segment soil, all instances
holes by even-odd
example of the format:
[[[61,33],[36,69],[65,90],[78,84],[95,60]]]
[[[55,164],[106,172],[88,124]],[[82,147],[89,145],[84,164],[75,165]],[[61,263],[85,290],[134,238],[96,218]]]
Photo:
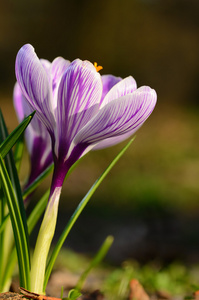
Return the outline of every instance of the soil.
[[[126,300],[182,300],[186,299],[184,296],[173,297],[173,296],[166,292],[161,291],[157,291],[156,293],[152,295],[148,295],[144,289],[144,288],[137,279],[132,279],[129,285],[129,295]],[[35,294],[37,293],[32,293],[24,289],[19,288],[17,289],[16,284],[13,284],[11,288],[15,290],[17,290],[14,292],[12,292],[0,293],[0,300],[31,300],[29,299],[38,300],[62,300],[61,298],[57,298],[43,295]],[[82,296],[79,297],[78,300],[108,300],[103,293],[100,292],[100,290],[95,290],[91,292],[83,292]],[[192,296],[187,299],[193,300],[199,300],[199,291],[196,291]],[[56,291],[56,287],[54,285],[55,289]],[[17,292],[18,289],[20,291],[18,292]]]

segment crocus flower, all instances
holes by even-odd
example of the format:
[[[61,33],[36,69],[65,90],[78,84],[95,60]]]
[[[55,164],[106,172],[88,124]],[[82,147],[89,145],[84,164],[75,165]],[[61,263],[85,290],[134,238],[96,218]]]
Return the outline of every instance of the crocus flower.
[[[155,106],[157,97],[155,91],[146,85],[137,89],[135,79],[130,76],[124,79],[118,78],[111,75],[102,76],[98,73],[99,68],[88,61],[83,61],[77,59],[70,63],[59,56],[49,66],[49,62],[44,66],[37,56],[32,46],[28,44],[22,47],[17,54],[16,63],[16,77],[23,94],[27,100],[32,109],[36,111],[37,116],[46,127],[51,137],[54,163],[54,170],[49,201],[38,238],[32,265],[32,290],[39,293],[41,292],[43,285],[42,279],[45,271],[45,261],[44,257],[48,252],[56,224],[57,210],[61,189],[66,174],[74,163],[91,149],[107,147],[120,142],[132,135],[144,122],[149,117]],[[42,243],[46,246],[42,251],[42,257],[40,252]]]
[[[25,132],[25,137],[28,151],[30,155],[30,159],[31,165],[30,174],[27,182],[26,183],[26,187],[30,185],[53,161],[52,153],[51,140],[50,136],[46,127],[38,118],[36,114],[27,128]],[[20,122],[27,116],[32,112],[32,109],[22,93],[20,87],[18,83],[16,83],[14,89],[13,96],[13,100],[15,109],[19,122]]]
[[[88,61],[82,61],[77,59],[70,63],[59,56],[52,63],[50,67],[44,67],[42,63],[38,58],[32,46],[28,44],[20,49],[17,55],[16,62],[16,77],[23,94],[33,109],[37,111],[37,115],[46,127],[50,134],[52,140],[53,154],[55,167],[52,191],[58,186],[62,186],[63,181],[68,170],[77,160],[94,147],[99,148],[106,147],[119,142],[131,135],[141,126],[151,113],[156,103],[156,92],[149,87],[145,86],[137,89],[135,80],[130,76],[124,79],[118,78],[110,75],[102,76],[97,71],[94,65]]]

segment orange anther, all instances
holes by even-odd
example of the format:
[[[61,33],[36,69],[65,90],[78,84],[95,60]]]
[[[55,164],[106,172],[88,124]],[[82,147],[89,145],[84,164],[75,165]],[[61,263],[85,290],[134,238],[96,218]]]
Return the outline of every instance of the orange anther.
[[[95,67],[97,72],[98,72],[102,69],[104,68],[102,66],[98,66],[96,62],[94,62],[94,67]]]

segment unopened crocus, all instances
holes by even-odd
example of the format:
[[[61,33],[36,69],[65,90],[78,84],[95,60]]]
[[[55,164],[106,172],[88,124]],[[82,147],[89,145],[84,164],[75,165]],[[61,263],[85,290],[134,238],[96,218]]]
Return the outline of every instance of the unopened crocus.
[[[32,264],[32,291],[41,293],[43,287],[42,276],[44,276],[45,266],[41,266],[44,261],[44,256],[48,253],[56,222],[58,205],[61,189],[65,176],[72,165],[90,150],[100,148],[111,146],[124,140],[134,133],[144,122],[149,117],[155,106],[157,98],[155,91],[147,86],[137,88],[134,78],[130,76],[124,79],[119,78],[111,75],[101,76],[99,72],[99,68],[88,61],[75,60],[70,63],[60,57],[56,58],[48,68],[44,67],[38,58],[32,46],[28,44],[22,47],[17,54],[16,63],[16,77],[23,94],[38,117],[46,127],[51,137],[54,163],[54,170],[49,201],[40,231]],[[42,258],[37,258],[37,256],[41,257],[41,248],[42,240],[45,245],[45,252],[42,248]]]
[[[45,125],[40,121],[36,115],[35,115],[27,128],[25,132],[25,137],[28,151],[30,155],[30,174],[28,179],[26,183],[26,188],[53,162],[51,142],[51,138]],[[23,95],[18,83],[16,83],[14,89],[13,96],[13,100],[15,109],[19,122],[20,122],[27,116],[32,112],[32,108],[30,106],[28,102]]]

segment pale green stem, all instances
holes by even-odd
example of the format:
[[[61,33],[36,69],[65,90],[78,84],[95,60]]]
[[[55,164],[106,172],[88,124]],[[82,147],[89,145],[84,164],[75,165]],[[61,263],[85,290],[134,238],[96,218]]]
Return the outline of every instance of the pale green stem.
[[[50,197],[48,205],[46,210],[44,216],[40,229],[37,239],[31,266],[32,265],[30,278],[31,282],[31,291],[40,294],[44,294],[43,288],[44,284],[44,280],[46,265],[47,258],[50,247],[54,234],[56,225],[58,209],[58,205],[61,191],[61,187],[56,187],[51,197]]]

